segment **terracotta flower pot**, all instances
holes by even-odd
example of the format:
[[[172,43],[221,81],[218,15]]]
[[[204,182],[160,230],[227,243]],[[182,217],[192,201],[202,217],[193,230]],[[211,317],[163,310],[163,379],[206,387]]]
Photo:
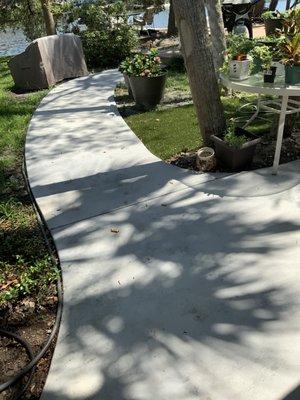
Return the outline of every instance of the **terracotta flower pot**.
[[[133,95],[135,101],[138,106],[147,109],[151,109],[156,107],[160,103],[163,98],[166,80],[166,74],[161,74],[163,75],[152,77],[140,77],[130,76],[129,79],[130,85]]]

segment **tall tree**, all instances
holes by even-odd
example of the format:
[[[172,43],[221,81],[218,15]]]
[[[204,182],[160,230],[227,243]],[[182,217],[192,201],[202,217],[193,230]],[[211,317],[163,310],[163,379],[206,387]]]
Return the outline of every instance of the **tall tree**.
[[[271,11],[275,11],[278,5],[278,1],[280,0],[272,0],[270,1],[269,10]]]
[[[185,62],[191,88],[193,100],[196,110],[201,133],[205,144],[211,144],[210,135],[223,132],[225,125],[224,111],[220,97],[219,89],[214,67],[210,38],[208,30],[205,6],[203,0],[173,0],[174,10],[182,46],[182,51]]]
[[[208,12],[210,31],[211,38],[214,63],[217,70],[223,65],[224,59],[224,52],[226,48],[225,34],[221,2],[220,0],[206,0],[206,7]]]
[[[170,0],[170,6],[169,13],[168,26],[167,35],[170,36],[175,36],[178,34],[178,30],[176,26],[175,14],[174,13],[173,0]]]
[[[0,26],[5,27],[19,28],[23,29],[26,36],[31,40],[35,39],[46,34],[51,35],[56,33],[55,22],[52,11],[51,0],[0,0]],[[60,11],[60,7],[56,6],[56,12],[58,17]]]
[[[264,0],[260,0],[252,9],[252,16],[255,18],[260,18],[265,8],[265,5],[266,1]]]
[[[55,35],[56,33],[56,28],[54,19],[53,14],[51,10],[51,0],[40,0],[43,13],[44,20],[45,26],[46,31],[47,35]]]

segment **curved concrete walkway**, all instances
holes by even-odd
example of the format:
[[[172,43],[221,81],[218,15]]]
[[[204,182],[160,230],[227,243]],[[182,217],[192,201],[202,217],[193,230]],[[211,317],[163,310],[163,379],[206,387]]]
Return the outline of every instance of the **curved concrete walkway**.
[[[26,157],[28,173],[33,192],[51,230],[59,252],[64,279],[64,312],[56,349],[42,399],[53,400],[283,400],[299,385],[300,338],[299,297],[299,223],[299,161],[282,166],[278,176],[272,176],[268,169],[231,175],[195,174],[168,165],[149,153],[117,113],[113,98],[114,88],[120,77],[116,71],[106,71],[101,74],[70,81],[58,86],[44,99],[32,118],[26,142]]]

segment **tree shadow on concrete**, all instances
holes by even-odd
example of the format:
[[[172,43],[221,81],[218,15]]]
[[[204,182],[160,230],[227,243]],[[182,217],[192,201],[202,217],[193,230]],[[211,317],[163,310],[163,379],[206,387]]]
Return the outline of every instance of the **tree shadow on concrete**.
[[[149,154],[121,120],[116,119],[113,130],[99,127],[98,109],[92,96],[98,93],[99,80],[92,78],[70,83],[64,95],[71,113],[59,113],[57,121],[51,121],[51,114],[45,114],[52,106],[56,111],[62,94],[59,89],[44,101],[35,120],[36,129],[29,141],[32,151],[28,154],[33,172],[36,154],[38,172],[33,180],[33,190],[41,205],[46,201],[51,210],[47,218],[57,244],[62,264],[64,284],[64,316],[53,364],[44,398],[48,400],[95,399],[112,400],[164,400],[172,397],[179,400],[251,400],[264,392],[266,399],[282,397],[295,383],[294,358],[285,358],[286,338],[298,329],[295,321],[296,237],[299,227],[292,204],[296,203],[294,191],[300,179],[293,167],[282,168],[278,177],[272,177],[268,170],[235,175],[221,179],[216,175],[196,175],[165,164]],[[76,120],[76,133],[72,124],[72,112],[80,106],[80,90],[94,88],[82,114],[82,125]],[[54,180],[46,178],[52,162],[56,164],[56,172],[63,172],[63,180],[58,173]],[[116,110],[101,97],[103,115]],[[112,75],[103,87],[110,89],[116,77]],[[79,174],[75,167],[78,162],[88,165]],[[82,159],[76,158],[76,148],[81,150]],[[66,126],[63,136],[61,125],[64,121]],[[53,143],[45,139],[50,132]],[[43,154],[49,163],[41,162]],[[65,152],[60,160],[60,147]]]
[[[297,386],[294,390],[282,399],[283,400],[299,400],[300,398],[300,386]]]
[[[288,390],[289,382],[283,383],[269,393],[265,381],[274,383],[274,369],[280,375],[285,370],[293,373],[294,366],[284,359],[284,343],[274,341],[279,333],[283,336],[293,330],[293,313],[295,309],[291,275],[286,269],[286,276],[281,278],[277,271],[289,267],[293,275],[294,267],[286,261],[294,253],[295,245],[294,238],[300,226],[289,213],[282,214],[285,207],[277,197],[254,199],[250,197],[232,198],[205,195],[212,182],[205,182],[198,191],[190,188],[146,201],[70,225],[55,229],[54,234],[60,253],[64,273],[65,307],[61,341],[51,374],[56,386],[55,392],[46,392],[46,399],[105,399],[114,400],[166,398],[191,399],[222,398],[240,399],[254,385],[266,394],[274,393],[274,400],[284,391]],[[65,376],[72,377],[73,387],[66,387]],[[231,385],[231,379],[243,381],[239,388]],[[83,195],[81,205],[88,208],[92,206]],[[264,382],[260,381],[260,370],[264,370]],[[116,228],[120,233],[112,233],[111,228]],[[267,212],[273,210],[272,216]]]

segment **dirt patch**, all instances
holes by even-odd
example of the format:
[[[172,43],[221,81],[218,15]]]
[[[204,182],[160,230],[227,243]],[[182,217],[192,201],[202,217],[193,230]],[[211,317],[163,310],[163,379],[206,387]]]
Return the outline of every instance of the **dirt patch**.
[[[25,316],[17,325],[8,324],[3,326],[1,323],[2,328],[17,334],[27,341],[31,347],[35,355],[42,349],[50,334],[55,321],[56,313],[56,307],[54,306],[26,318]],[[29,362],[29,358],[24,348],[12,339],[0,338],[0,384],[6,381],[11,377],[17,374]],[[46,379],[50,364],[54,347],[54,342],[42,360],[38,363],[32,379],[26,392],[22,395],[22,399],[27,399],[34,400],[40,397]],[[0,394],[0,400],[11,400],[23,387],[27,380],[26,376],[23,380],[13,387],[8,389]]]

